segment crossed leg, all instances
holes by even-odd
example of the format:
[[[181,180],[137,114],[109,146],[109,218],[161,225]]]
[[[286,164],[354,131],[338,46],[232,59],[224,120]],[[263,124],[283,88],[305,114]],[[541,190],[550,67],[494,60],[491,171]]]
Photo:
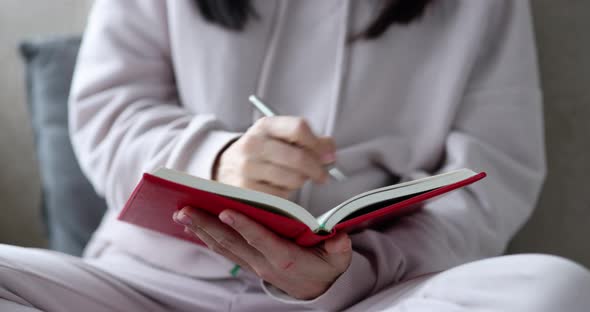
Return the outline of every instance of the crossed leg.
[[[583,312],[590,311],[590,272],[581,266],[563,258],[543,255],[512,255],[482,260],[462,265],[444,272],[408,281],[385,290],[348,309],[349,312],[366,311],[417,312],[528,312],[552,312],[556,311]]]

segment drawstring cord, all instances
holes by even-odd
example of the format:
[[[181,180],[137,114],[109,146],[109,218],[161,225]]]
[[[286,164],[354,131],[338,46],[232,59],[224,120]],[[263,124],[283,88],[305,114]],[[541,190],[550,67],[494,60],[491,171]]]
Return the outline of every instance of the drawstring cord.
[[[278,1],[275,10],[278,10],[278,14],[273,14],[273,19],[271,23],[273,29],[266,48],[260,73],[257,82],[255,95],[260,99],[264,100],[267,93],[268,86],[270,79],[270,73],[275,61],[279,36],[283,31],[284,25],[286,20],[285,16],[287,12],[287,1]],[[253,107],[252,110],[252,117],[254,122],[262,117],[261,113]]]
[[[349,57],[348,49],[349,29],[351,10],[351,1],[347,0],[344,5],[341,25],[338,44],[339,49],[336,58],[336,70],[334,82],[332,90],[332,99],[327,122],[323,132],[327,136],[331,136],[335,133],[336,121],[339,114],[344,86],[345,78]],[[300,191],[299,200],[303,207],[309,207],[311,199],[311,193],[312,185],[310,182],[306,182]]]
[[[324,132],[328,136],[333,134],[335,130],[335,124],[339,114],[343,88],[344,88],[345,77],[348,65],[348,39],[351,8],[350,0],[345,2],[342,26],[338,45],[340,48],[337,55],[337,63],[335,79],[333,86],[333,97],[331,104],[329,117]]]

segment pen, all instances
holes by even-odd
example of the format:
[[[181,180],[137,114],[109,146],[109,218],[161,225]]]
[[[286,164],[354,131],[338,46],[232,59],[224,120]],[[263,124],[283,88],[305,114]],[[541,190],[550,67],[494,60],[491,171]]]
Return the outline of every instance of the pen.
[[[259,99],[254,95],[249,96],[249,100],[264,116],[271,117],[276,116],[276,113],[274,112]],[[327,171],[331,177],[340,182],[346,180],[347,177],[336,167],[333,165],[329,166],[325,166]]]

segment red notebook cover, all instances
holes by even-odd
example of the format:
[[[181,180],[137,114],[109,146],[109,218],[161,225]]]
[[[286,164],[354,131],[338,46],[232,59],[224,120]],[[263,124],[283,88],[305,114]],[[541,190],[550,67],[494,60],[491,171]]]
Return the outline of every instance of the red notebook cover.
[[[383,222],[388,222],[394,219],[413,212],[421,207],[420,203],[475,182],[485,177],[486,173],[482,172],[472,177],[398,202],[369,213],[345,220],[337,225],[330,234],[316,234],[304,224],[297,220],[269,212],[219,195],[196,189],[160,178],[151,174],[145,173],[118,217],[120,220],[182,239],[201,244],[200,240],[184,233],[184,227],[175,223],[171,218],[174,212],[187,206],[203,209],[216,216],[224,210],[229,209],[239,212],[258,222],[279,235],[292,240],[302,246],[313,246],[331,237],[340,231],[350,232],[362,229]]]

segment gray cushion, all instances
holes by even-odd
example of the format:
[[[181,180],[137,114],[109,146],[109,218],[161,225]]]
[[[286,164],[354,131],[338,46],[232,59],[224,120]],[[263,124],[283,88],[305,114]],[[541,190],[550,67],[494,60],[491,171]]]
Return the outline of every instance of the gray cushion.
[[[75,255],[80,255],[85,245],[100,221],[106,206],[104,200],[97,195],[81,171],[74,155],[68,133],[67,102],[74,66],[80,43],[80,37],[56,37],[48,39],[27,41],[21,44],[21,53],[27,65],[27,88],[30,116],[35,135],[38,160],[42,179],[44,220],[48,230],[50,248]]]

